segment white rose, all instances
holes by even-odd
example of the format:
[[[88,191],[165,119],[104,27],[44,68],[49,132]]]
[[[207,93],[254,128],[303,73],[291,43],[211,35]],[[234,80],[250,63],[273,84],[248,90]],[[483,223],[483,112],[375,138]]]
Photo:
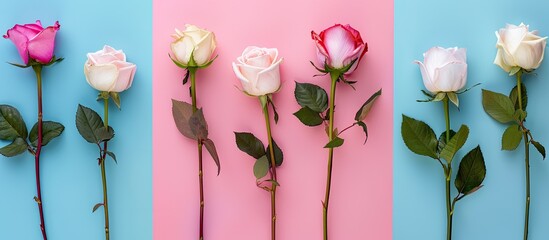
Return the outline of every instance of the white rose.
[[[210,61],[216,47],[215,37],[214,33],[197,27],[193,25],[187,24],[186,28],[183,32],[175,28],[176,33],[171,36],[176,40],[171,43],[171,49],[174,55],[175,59],[183,65],[193,67],[206,65]],[[191,54],[193,58],[191,62]]]
[[[87,54],[87,60],[84,66],[84,72],[88,83],[94,88],[100,91],[109,92],[121,92],[131,87],[136,69],[136,65],[126,61],[126,56],[122,50],[116,50],[106,44],[103,49],[96,52]]]
[[[432,93],[445,92],[455,92],[461,89],[466,85],[467,75],[466,50],[463,48],[449,48],[433,47],[423,54],[424,58],[424,63],[416,60],[415,63],[419,64],[424,84],[427,89]]]
[[[250,46],[245,49],[241,56],[237,58],[237,63],[233,62],[233,69],[238,79],[241,81],[244,91],[250,95],[259,96],[266,95],[278,91],[281,85],[279,65],[283,60],[278,58],[278,50],[275,48],[262,48]]]
[[[498,50],[494,63],[507,72],[510,72],[512,67],[519,67],[529,71],[538,68],[543,60],[547,37],[541,37],[537,35],[537,31],[528,32],[528,26],[521,23],[519,26],[508,24],[503,28],[496,32],[496,35],[498,40],[496,46]]]

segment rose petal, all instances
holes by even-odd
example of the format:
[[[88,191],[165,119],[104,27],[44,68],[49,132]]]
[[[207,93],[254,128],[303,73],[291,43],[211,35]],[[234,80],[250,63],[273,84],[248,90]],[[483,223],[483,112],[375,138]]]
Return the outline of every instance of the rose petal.
[[[193,57],[195,61],[195,62],[198,66],[206,64],[210,59],[214,49],[215,49],[215,44],[214,35],[212,32],[208,32],[203,38],[198,41],[196,46],[194,50]]]
[[[99,65],[91,65],[91,63],[87,62],[84,69],[86,79],[90,86],[100,91],[111,91],[115,86],[119,73],[118,69],[115,65],[111,64]]]
[[[258,95],[264,95],[276,92],[281,87],[280,78],[280,73],[279,66],[283,59],[280,59],[268,68],[263,70],[258,74],[255,88],[258,90]]]
[[[467,78],[467,64],[462,63],[458,62],[452,62],[445,65],[440,68],[435,69],[435,73],[434,77],[435,81],[435,86],[438,91],[445,92],[454,92],[459,90],[465,86]]]
[[[26,24],[25,26],[21,25],[16,25],[15,24],[14,29],[18,31],[24,35],[29,39],[31,39],[34,37],[43,30],[41,27],[36,27],[36,25],[34,24]],[[28,27],[29,25],[33,25],[35,27]]]
[[[233,63],[232,62],[233,70],[236,76],[240,81],[244,91],[249,94],[252,95],[255,93],[255,89],[253,88],[252,83],[241,73],[241,69],[240,71],[242,65],[239,64]]]
[[[449,62],[454,60],[451,53],[449,51],[451,50],[446,50],[445,48],[439,47],[434,47],[430,49],[424,54],[424,64],[427,70],[427,71],[434,81],[436,81],[434,78],[435,69],[440,67],[448,63]]]
[[[429,73],[427,69],[423,63],[417,60],[413,62],[417,64],[418,64],[421,72],[424,85],[429,92],[436,93],[440,91],[435,87],[432,78]]]
[[[505,29],[501,29],[499,30],[499,34],[508,52],[512,54],[514,54],[516,50],[519,46],[522,40],[524,39],[528,32],[528,28],[523,24],[519,26],[508,24]]]
[[[494,63],[495,64],[499,66],[506,72],[510,72],[511,68],[510,66],[505,63],[503,54],[505,54],[503,49],[502,49],[498,47],[498,49],[497,54],[495,58]]]
[[[189,61],[194,47],[194,43],[191,38],[187,38],[185,37],[176,41],[171,44],[171,48],[175,58],[180,62],[185,65],[187,65]]]
[[[349,58],[355,50],[355,42],[353,36],[341,26],[337,26],[328,29],[324,31],[324,35],[323,42],[326,47],[329,57],[329,65],[335,68],[340,68],[344,67],[344,60]]]
[[[136,69],[136,67],[134,64],[123,62],[128,66],[120,68],[119,66],[118,70],[119,68],[119,74],[116,83],[114,87],[111,91],[114,92],[121,92],[131,87]]]
[[[516,64],[524,69],[529,70],[538,68],[540,63],[543,58],[544,51],[545,47],[545,39],[540,39],[535,41],[522,42],[517,49],[514,55],[514,59]]]
[[[54,26],[50,26],[45,29],[33,38],[29,40],[28,47],[29,54],[31,58],[39,62],[44,64],[49,62],[52,60],[55,44],[55,39],[56,33],[59,29],[60,25],[57,21]]]
[[[13,28],[7,31],[7,35],[5,35],[2,37],[10,39],[16,47],[20,56],[23,61],[24,64],[27,65],[29,60],[28,47],[28,38],[24,35],[18,31]]]

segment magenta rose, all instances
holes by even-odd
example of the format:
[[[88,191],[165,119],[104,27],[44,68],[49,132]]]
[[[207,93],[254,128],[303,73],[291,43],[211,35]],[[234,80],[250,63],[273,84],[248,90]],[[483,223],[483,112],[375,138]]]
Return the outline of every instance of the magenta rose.
[[[362,39],[360,33],[349,25],[337,24],[317,34],[313,30],[311,33],[313,40],[315,40],[317,49],[317,53],[320,63],[334,69],[343,69],[345,68],[354,61],[354,63],[345,74],[350,74],[357,68],[358,64],[363,56],[367,51],[367,44]]]
[[[16,47],[25,65],[29,64],[29,58],[39,63],[46,64],[50,62],[54,55],[55,39],[56,33],[60,27],[59,23],[56,21],[54,25],[46,28],[42,27],[41,23],[38,19],[35,24],[26,24],[22,25],[16,24],[13,28],[9,29],[3,37],[12,41]]]

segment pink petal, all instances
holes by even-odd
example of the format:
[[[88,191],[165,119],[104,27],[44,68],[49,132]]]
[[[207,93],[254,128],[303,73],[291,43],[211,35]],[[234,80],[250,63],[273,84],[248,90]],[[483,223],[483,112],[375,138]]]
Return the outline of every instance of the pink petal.
[[[119,68],[119,73],[118,78],[114,87],[113,92],[121,92],[131,87],[136,69],[136,65],[129,63],[129,66],[123,68]]]
[[[355,42],[353,37],[351,33],[346,30],[341,26],[330,28],[324,31],[324,44],[326,48],[329,55],[329,63],[331,67],[337,68],[341,68],[345,66],[344,60],[349,58],[355,50]]]
[[[7,31],[7,35],[4,35],[3,37],[11,40],[16,47],[20,56],[23,61],[25,65],[27,65],[29,60],[28,47],[28,39],[25,35],[18,31],[13,28]]]
[[[55,44],[55,39],[56,33],[59,29],[60,25],[57,21],[54,26],[50,26],[45,29],[40,33],[32,39],[29,40],[28,48],[30,57],[41,63],[47,63],[52,60]]]

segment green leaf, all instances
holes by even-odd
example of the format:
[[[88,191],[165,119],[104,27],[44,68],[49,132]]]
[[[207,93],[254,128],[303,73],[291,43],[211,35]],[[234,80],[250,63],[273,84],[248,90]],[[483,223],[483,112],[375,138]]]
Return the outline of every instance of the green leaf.
[[[192,105],[183,101],[179,101],[172,99],[172,113],[176,126],[181,134],[188,138],[196,140],[197,138],[191,129],[189,122],[189,120],[193,114]]]
[[[545,159],[546,155],[545,147],[543,145],[536,141],[532,140],[531,141],[531,142],[540,154],[542,155],[543,159]]]
[[[513,121],[513,115],[515,111],[513,103],[508,97],[502,94],[483,89],[482,92],[482,102],[485,112],[489,114],[493,118],[497,121],[501,123],[507,123]]]
[[[255,158],[256,159],[258,159],[266,154],[265,152],[265,148],[262,142],[256,137],[253,134],[245,132],[235,132],[235,136],[237,147],[242,151]]]
[[[447,93],[445,92],[439,92],[439,94],[438,92],[432,100],[434,102],[438,102],[443,100],[447,95]]]
[[[109,94],[111,98],[119,110],[120,108],[121,110],[121,105],[119,93],[117,92],[109,92]]]
[[[514,120],[518,122],[521,122],[525,120],[527,116],[527,114],[524,110],[518,109],[517,109],[513,115]]]
[[[516,149],[519,145],[522,139],[522,132],[519,125],[513,124],[507,128],[503,134],[502,139],[502,150],[512,150]]]
[[[18,137],[19,138],[14,139],[12,143],[4,147],[0,148],[0,154],[7,157],[12,157],[20,154],[25,152],[28,148],[27,142],[23,139]]]
[[[43,121],[42,124],[42,146],[44,146],[48,144],[51,140],[61,135],[64,130],[64,126],[61,124],[56,122],[50,121]],[[32,128],[29,135],[29,142],[30,140],[32,147],[36,147],[38,143],[38,123],[36,123]]]
[[[450,101],[457,107],[459,107],[459,99],[456,93],[454,92],[448,92],[447,95]]]
[[[518,88],[516,85],[511,91],[509,95],[510,100],[511,100],[514,105],[515,109],[518,110],[520,106],[519,107],[518,96]],[[526,87],[524,84],[521,84],[521,96],[522,100],[523,110],[526,110],[528,102],[527,92]]]
[[[344,139],[337,137],[336,137],[333,139],[328,143],[323,147],[325,148],[336,148],[342,146],[344,142]]]
[[[189,119],[189,122],[190,128],[192,132],[198,139],[203,140],[208,139],[208,128],[207,123],[204,117],[202,109],[199,109],[193,113]]]
[[[210,139],[205,139],[203,143],[204,143],[204,145],[210,154],[215,163],[217,167],[217,175],[221,174],[220,173],[220,162],[219,158],[214,142]]]
[[[459,169],[455,181],[455,186],[459,193],[467,195],[477,190],[481,185],[485,177],[486,173],[486,169],[483,155],[479,145],[464,156],[460,163]]]
[[[116,156],[113,152],[109,151],[107,151],[106,154],[112,158],[117,165],[117,160]]]
[[[9,105],[0,105],[0,140],[6,140],[10,141],[14,140],[19,137],[19,138],[27,139],[27,129],[24,121],[22,117],[17,109]]]
[[[446,159],[448,163],[451,163],[454,157],[457,152],[465,143],[468,137],[469,132],[469,128],[465,125],[461,125],[460,129],[458,131],[443,148],[439,156],[445,159]]]
[[[113,128],[109,126],[107,130],[104,126],[97,129],[96,129],[94,133],[97,138],[98,142],[96,143],[98,143],[111,140],[114,136],[115,135],[114,130]]]
[[[279,146],[276,143],[274,139],[272,139],[274,153],[275,159],[276,168],[282,165],[283,161],[283,153]],[[270,152],[270,145],[266,148],[265,152],[270,166],[271,161]]]
[[[381,96],[382,92],[382,89],[380,89],[380,90],[373,94],[361,107],[357,112],[354,119],[358,122],[363,121],[366,117],[370,111],[373,105],[379,96]]]
[[[438,140],[437,152],[439,153],[443,151],[442,150],[446,145],[446,131],[445,131],[441,133]],[[456,133],[456,132],[450,129],[450,140]]]
[[[317,126],[322,124],[324,120],[323,119],[318,112],[316,112],[312,110],[308,107],[303,107],[298,111],[293,114],[294,115],[304,124],[308,126]]]
[[[99,138],[95,133],[97,129],[104,127],[103,121],[99,115],[93,110],[79,104],[76,115],[76,125],[79,133],[87,142],[92,143],[96,143],[101,142]]]
[[[264,154],[263,156],[256,160],[256,161],[253,168],[254,176],[258,179],[265,177],[267,175],[269,168],[269,163],[267,158]]]
[[[363,144],[367,144],[366,143],[368,139],[368,133],[367,126],[364,122],[360,121],[357,121],[356,124],[362,127],[362,129],[365,134],[365,140]]]
[[[92,210],[92,214],[93,213],[100,207],[105,205],[103,203],[99,203],[95,205]]]
[[[295,88],[294,95],[298,103],[302,107],[307,107],[314,111],[318,113],[324,112],[328,107],[328,97],[326,91],[320,87],[316,85],[308,83],[302,83],[296,82],[296,86]]]
[[[401,127],[401,133],[404,141],[407,147],[413,152],[417,154],[427,156],[438,160],[437,151],[436,153],[438,142],[436,136],[433,130],[425,123],[409,117],[402,115],[403,119]]]
[[[512,67],[509,73],[509,76],[512,76],[518,73],[522,68],[517,66],[513,66],[515,67]]]

